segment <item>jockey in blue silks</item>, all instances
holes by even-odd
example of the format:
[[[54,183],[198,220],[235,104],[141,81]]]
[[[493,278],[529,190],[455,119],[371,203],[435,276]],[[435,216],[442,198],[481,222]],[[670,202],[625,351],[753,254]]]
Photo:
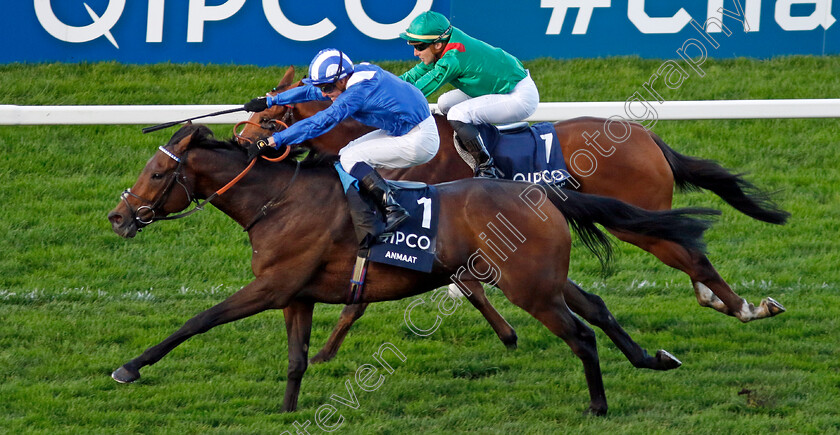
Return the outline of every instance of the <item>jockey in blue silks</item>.
[[[305,85],[291,89],[276,95],[256,98],[245,105],[246,111],[259,112],[273,106],[317,100],[333,100],[332,105],[313,116],[297,122],[286,129],[273,134],[267,141],[259,141],[249,149],[249,156],[253,158],[265,151],[268,146],[276,148],[283,145],[300,143],[323,134],[348,117],[378,129],[352,141],[339,151],[341,167],[360,181],[361,188],[372,196],[386,216],[386,232],[390,232],[409,216],[406,210],[397,203],[390,188],[374,168],[406,168],[427,162],[435,156],[439,147],[439,137],[436,125],[424,96],[416,87],[375,65],[364,63],[354,65],[348,56],[335,49],[325,49],[318,53],[310,64],[308,78],[302,79]]]

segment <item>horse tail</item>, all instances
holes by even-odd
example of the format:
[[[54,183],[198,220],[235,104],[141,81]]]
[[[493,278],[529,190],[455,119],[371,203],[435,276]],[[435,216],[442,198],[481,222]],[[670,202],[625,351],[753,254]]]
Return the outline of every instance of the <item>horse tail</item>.
[[[705,245],[702,239],[703,233],[711,227],[712,221],[690,217],[694,215],[719,215],[721,211],[704,208],[685,208],[662,211],[650,211],[633,206],[616,199],[563,189],[555,185],[549,189],[549,200],[558,208],[581,239],[585,246],[592,251],[604,267],[609,263],[612,251],[609,238],[593,224],[597,223],[609,229],[671,241],[691,250],[704,251]]]
[[[761,190],[743,178],[743,174],[733,174],[712,160],[704,159],[682,155],[671,148],[657,135],[651,132],[651,136],[662,152],[672,170],[677,187],[681,189],[705,189],[713,192],[734,208],[752,218],[773,224],[785,224],[790,214],[783,210],[770,198],[770,194]]]

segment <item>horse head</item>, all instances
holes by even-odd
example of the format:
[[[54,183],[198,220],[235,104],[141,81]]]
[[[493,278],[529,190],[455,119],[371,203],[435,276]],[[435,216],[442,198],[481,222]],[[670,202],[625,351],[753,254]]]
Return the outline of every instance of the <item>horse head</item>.
[[[258,139],[269,135],[284,128],[278,121],[282,121],[286,125],[293,123],[293,108],[289,106],[281,105],[271,107],[261,112],[256,112],[251,115],[248,120],[238,123],[234,128],[234,135],[240,144],[244,145]],[[295,70],[293,66],[290,66],[278,84],[270,91],[267,94],[272,96],[289,89],[303,85],[302,81],[293,82]],[[236,131],[241,124],[246,125],[241,132],[237,133]]]
[[[107,215],[114,232],[123,237],[128,238],[134,237],[139,230],[155,221],[167,219],[168,215],[181,211],[187,208],[191,202],[196,202],[187,172],[186,160],[190,145],[194,138],[211,134],[207,126],[187,124],[176,132],[165,146],[161,146],[147,163],[134,185],[122,193],[119,204]]]
[[[238,123],[234,128],[234,135],[241,146],[267,136],[281,130],[298,121],[312,116],[330,106],[333,102],[316,100],[288,105],[280,105],[271,107],[264,111],[252,114],[248,120]],[[305,145],[337,155],[338,150],[350,141],[374,129],[364,125],[353,119],[346,119],[340,124],[343,128],[337,128],[323,135],[324,141],[310,141]],[[270,95],[276,95],[287,90],[304,85],[302,81],[293,81],[294,73],[294,67],[289,67],[277,86],[267,93]],[[243,132],[237,133],[239,126],[244,124]]]
[[[271,194],[271,182],[290,185],[295,176],[286,179],[277,175],[284,171],[290,174],[297,173],[298,166],[297,159],[309,152],[307,148],[292,149],[288,147],[267,153],[258,159],[248,159],[246,151],[233,140],[217,140],[210,129],[203,125],[187,124],[175,133],[166,145],[161,146],[145,166],[134,186],[124,191],[116,208],[107,215],[115,233],[126,238],[134,237],[142,228],[156,221],[182,218],[201,210],[209,202],[245,226],[244,220],[252,220],[252,216]],[[265,189],[250,189],[251,194],[243,195],[242,191],[222,196],[241,181],[247,174],[251,174],[246,184],[269,187]],[[308,156],[307,166],[320,166],[332,168],[332,162],[313,153]],[[281,165],[265,165],[284,161],[288,157],[295,163],[285,162]],[[191,202],[195,205],[191,210],[173,215],[187,208]],[[258,166],[258,161],[266,160]]]

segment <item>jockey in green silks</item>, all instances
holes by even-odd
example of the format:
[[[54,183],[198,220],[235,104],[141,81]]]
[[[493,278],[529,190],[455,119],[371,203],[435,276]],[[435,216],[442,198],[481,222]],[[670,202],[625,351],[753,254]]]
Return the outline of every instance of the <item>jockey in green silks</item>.
[[[529,73],[518,59],[503,50],[471,37],[452,25],[446,17],[437,12],[427,11],[416,17],[405,32],[399,35],[414,47],[414,54],[422,61],[399,77],[417,86],[426,97],[449,82],[457,89],[444,93],[438,100],[438,109],[446,115],[457,136],[456,146],[460,147],[476,161],[476,177],[499,178],[499,175],[475,125],[485,123],[509,123],[523,120],[535,112],[539,102],[539,93]]]

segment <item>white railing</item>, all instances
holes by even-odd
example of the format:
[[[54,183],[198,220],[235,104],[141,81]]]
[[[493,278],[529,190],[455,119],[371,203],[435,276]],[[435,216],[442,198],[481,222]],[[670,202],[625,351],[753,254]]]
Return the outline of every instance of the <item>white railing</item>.
[[[189,118],[238,107],[234,105],[157,105],[135,106],[34,106],[0,105],[0,125],[117,124],[149,125]],[[699,101],[667,101],[663,103],[649,103],[656,112],[655,119],[663,120],[798,118],[840,118],[840,99],[780,99],[776,100],[721,100]],[[555,121],[584,116],[591,116],[607,118],[615,115],[631,118],[625,110],[625,101],[615,102],[551,102],[541,103],[537,111],[528,121]],[[200,119],[204,123],[236,123],[246,118],[246,113],[238,112]],[[637,102],[629,108],[635,113],[644,111],[642,104]]]

